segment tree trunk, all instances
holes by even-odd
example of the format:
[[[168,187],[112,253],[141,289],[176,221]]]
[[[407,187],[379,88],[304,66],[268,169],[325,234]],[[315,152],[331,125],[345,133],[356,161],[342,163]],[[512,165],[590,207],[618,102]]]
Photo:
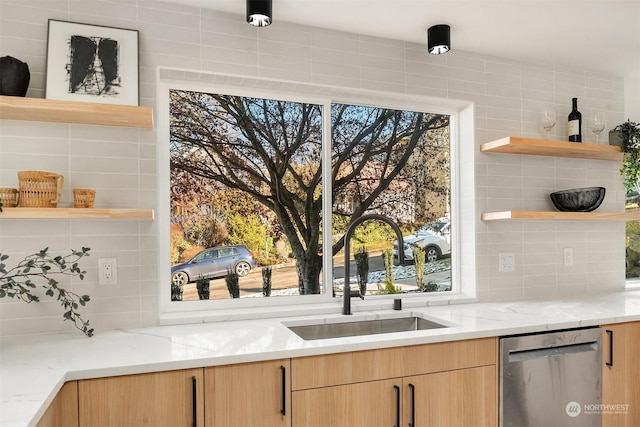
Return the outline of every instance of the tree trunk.
[[[320,275],[322,268],[322,257],[316,253],[312,254],[308,252],[305,252],[299,256],[296,255],[299,290],[301,295],[316,294],[320,294]]]

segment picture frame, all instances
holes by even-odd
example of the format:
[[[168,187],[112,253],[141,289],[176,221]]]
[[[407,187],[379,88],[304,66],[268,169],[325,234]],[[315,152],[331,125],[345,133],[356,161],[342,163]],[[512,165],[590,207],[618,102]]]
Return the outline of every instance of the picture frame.
[[[50,99],[139,106],[139,72],[138,31],[134,30],[49,19],[47,45],[45,98]]]

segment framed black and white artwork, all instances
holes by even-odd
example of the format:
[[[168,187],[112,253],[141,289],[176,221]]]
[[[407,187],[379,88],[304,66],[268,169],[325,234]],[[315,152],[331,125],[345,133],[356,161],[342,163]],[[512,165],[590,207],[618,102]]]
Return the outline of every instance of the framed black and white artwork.
[[[45,98],[50,99],[79,101],[110,104],[139,105],[138,31],[125,29],[76,23],[49,19],[48,30]]]

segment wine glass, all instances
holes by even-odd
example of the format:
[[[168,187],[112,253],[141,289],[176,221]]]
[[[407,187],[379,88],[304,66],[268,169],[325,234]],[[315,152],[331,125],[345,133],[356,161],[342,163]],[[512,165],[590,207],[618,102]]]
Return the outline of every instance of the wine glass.
[[[549,134],[551,130],[552,130],[556,123],[556,110],[552,107],[546,107],[540,114],[539,120],[541,125],[544,129],[546,133],[545,134],[545,139],[549,139]]]
[[[596,144],[600,143],[599,142],[599,137],[600,133],[604,130],[606,122],[606,117],[604,112],[596,112],[591,116],[590,120],[590,124],[591,130],[596,136]]]

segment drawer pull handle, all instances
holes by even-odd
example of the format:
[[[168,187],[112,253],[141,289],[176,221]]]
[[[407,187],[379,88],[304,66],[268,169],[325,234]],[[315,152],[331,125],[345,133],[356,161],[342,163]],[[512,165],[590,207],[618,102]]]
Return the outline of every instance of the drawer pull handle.
[[[282,403],[280,412],[284,417],[286,414],[286,370],[285,366],[280,366],[281,371],[282,385]]]
[[[400,427],[400,404],[401,406],[400,397],[400,387],[396,385],[394,385],[395,392],[396,396],[396,421],[394,427]]]
[[[610,361],[606,362],[606,366],[613,367],[613,361],[614,347],[613,338],[614,338],[613,334],[614,334],[613,330],[605,330],[606,332],[609,336],[609,360]]]
[[[411,391],[411,420],[409,424],[409,427],[416,427],[415,420],[415,386],[412,384],[408,385]]]
[[[193,427],[197,427],[197,388],[196,377],[192,375],[192,401],[193,423]]]

